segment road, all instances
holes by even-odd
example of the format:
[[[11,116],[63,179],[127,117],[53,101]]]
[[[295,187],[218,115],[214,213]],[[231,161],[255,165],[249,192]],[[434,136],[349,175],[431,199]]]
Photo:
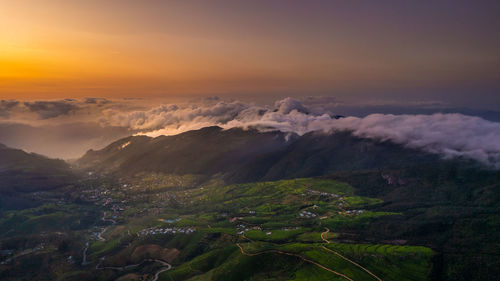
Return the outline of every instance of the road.
[[[171,269],[172,267],[171,265],[163,261],[159,260],[154,260],[157,262],[162,263],[162,265],[167,266],[163,268],[156,272],[153,279],[151,280],[153,281],[157,281],[159,277],[159,273],[160,274]]]
[[[37,247],[30,249],[25,250],[20,253],[17,254],[1,262],[0,261],[0,265],[6,264],[12,262],[12,260],[13,260],[22,256],[28,255],[36,252],[44,248],[40,246],[37,246]]]
[[[98,234],[97,239],[100,241],[105,241],[106,239],[102,237],[102,234],[111,226],[106,226],[108,227],[103,228],[103,230]],[[106,214],[106,212],[103,213],[102,221],[106,222],[107,221],[111,222],[113,226],[114,225],[116,224],[116,221],[112,219],[107,219],[105,218]]]
[[[87,259],[87,253],[89,246],[89,242],[86,242],[86,243],[85,247],[83,251],[83,255],[82,264],[80,265],[84,266],[88,264]]]
[[[353,281],[350,277],[326,267],[316,262],[303,257],[297,254],[285,252],[278,250],[273,249],[271,250],[267,250],[255,253],[249,253],[244,250],[240,243],[235,244],[238,246],[240,250],[243,255],[252,256],[256,256],[261,254],[270,253],[275,253],[287,255],[297,257],[307,262],[315,265],[321,268],[344,278],[348,280]],[[330,249],[324,246],[320,246],[325,250],[334,254],[338,256],[352,264],[361,269],[379,281],[383,281],[383,280],[367,269],[359,264],[349,259],[338,252]],[[328,244],[332,243],[325,236],[331,231],[327,228],[325,228],[325,231],[321,233],[321,239]],[[251,240],[247,238],[243,234],[243,237],[251,241]]]
[[[84,266],[88,264],[90,262],[87,262],[87,252],[89,247],[90,241],[88,241],[87,240],[86,245],[83,251],[83,260],[81,265]],[[110,227],[108,226],[106,227],[104,227],[98,234],[96,238],[100,241],[105,241],[106,239],[101,235]],[[106,212],[104,212],[102,217],[102,221],[107,222],[105,221],[110,221],[114,226],[116,223],[116,221],[112,219],[107,219],[105,218],[106,214]]]
[[[133,264],[121,267],[102,267],[100,266],[104,258],[103,256],[101,259],[100,257],[100,262],[96,265],[96,269],[99,270],[103,270],[108,269],[122,271],[128,270],[141,265],[147,262],[156,262],[161,264],[165,267],[160,268],[154,275],[154,277],[151,281],[157,281],[159,277],[160,274],[171,269],[172,267],[170,264],[162,260],[156,259],[145,259],[139,263],[135,264]]]
[[[363,270],[379,281],[381,281],[383,280],[364,267],[353,261],[342,255],[336,251],[329,249],[324,246],[322,246],[323,249],[327,251],[335,254],[345,260],[349,262]],[[328,244],[330,244],[330,242],[326,237],[326,235],[331,231],[327,228],[325,228],[325,232],[322,232],[321,235],[321,239],[327,243]]]
[[[154,275],[153,281],[157,281],[160,274],[171,269],[172,267],[170,264],[162,260],[156,259],[145,259],[139,263],[135,264],[128,265],[121,267],[101,267],[101,263],[105,258],[104,256],[99,259],[99,263],[94,267],[98,270],[108,269],[121,271],[128,270],[141,265],[147,262],[156,262],[161,264],[165,267],[160,268]],[[85,248],[83,252],[83,260],[82,265],[88,264],[87,260],[87,252],[89,245],[88,241]],[[106,239],[101,235],[111,226],[103,227],[103,229],[97,236],[98,241],[105,241]],[[111,222],[114,226],[116,223],[116,221],[112,219],[106,219],[106,212],[103,213],[102,221],[106,222],[107,221]]]
[[[335,274],[344,278],[350,281],[354,280],[345,275],[341,273],[335,271],[320,264],[316,262],[303,257],[297,254],[286,252],[285,252],[278,250],[268,250],[256,253],[249,253],[245,252],[242,246],[238,243],[236,245],[238,246],[240,250],[243,255],[252,256],[256,256],[261,254],[272,253],[276,253],[291,256],[297,257],[301,259],[306,262],[313,264],[325,270]]]

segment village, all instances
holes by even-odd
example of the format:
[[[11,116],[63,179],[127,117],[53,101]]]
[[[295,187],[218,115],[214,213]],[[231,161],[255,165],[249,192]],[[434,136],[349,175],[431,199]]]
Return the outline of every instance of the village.
[[[170,227],[166,228],[156,227],[151,227],[142,230],[137,233],[138,236],[156,235],[175,234],[177,233],[182,234],[190,234],[194,232],[196,228],[186,227],[188,228]]]

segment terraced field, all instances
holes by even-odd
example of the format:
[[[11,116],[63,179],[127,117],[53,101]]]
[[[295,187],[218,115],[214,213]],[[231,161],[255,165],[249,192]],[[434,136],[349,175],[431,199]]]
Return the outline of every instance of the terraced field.
[[[14,214],[19,218],[17,230],[29,230],[49,218],[56,217],[62,221],[75,218],[75,228],[80,226],[79,217],[75,211],[93,211],[96,215],[95,222],[87,228],[77,228],[73,247],[77,247],[70,259],[57,254],[61,247],[45,247],[40,253],[59,256],[66,269],[58,275],[59,280],[101,280],[134,278],[146,274],[150,280],[378,280],[426,280],[431,267],[430,262],[433,252],[425,247],[367,242],[358,236],[359,230],[381,217],[400,215],[396,213],[373,211],[372,207],[382,203],[380,199],[356,196],[351,186],[342,182],[322,179],[302,178],[298,179],[224,186],[216,184],[200,186],[193,188],[166,188],[134,190],[117,196],[112,194],[96,206],[47,205]],[[125,198],[132,198],[121,212],[107,201],[119,202]],[[13,214],[9,214],[0,221],[4,226],[16,218]]]
[[[355,240],[345,241],[351,233],[339,233],[334,230],[354,230],[381,216],[398,215],[397,213],[373,212],[369,210],[371,205],[380,204],[382,200],[355,196],[353,188],[344,183],[329,180],[313,179],[296,179],[282,181],[247,184],[221,187],[206,187],[190,190],[185,199],[189,203],[176,213],[181,219],[171,225],[195,227],[204,238],[209,237],[210,244],[190,260],[178,260],[175,268],[161,274],[159,280],[341,280],[425,280],[430,270],[430,262],[433,252],[426,247],[360,243]],[[325,226],[332,230],[325,232]]]

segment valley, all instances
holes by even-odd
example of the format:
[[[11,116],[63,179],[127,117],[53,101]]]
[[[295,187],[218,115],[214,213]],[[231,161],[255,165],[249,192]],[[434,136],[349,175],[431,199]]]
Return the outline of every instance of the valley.
[[[173,280],[201,279],[216,275],[218,280],[227,274],[226,269],[232,266],[253,266],[275,255],[280,255],[279,260],[292,268],[297,267],[297,258],[305,265],[286,273],[273,270],[250,270],[241,275],[241,280],[265,274],[278,279],[287,279],[295,275],[298,281],[304,270],[313,272],[319,279],[332,280],[336,278],[369,280],[377,276],[350,259],[364,262],[387,280],[405,280],[404,276],[383,270],[392,266],[419,263],[412,275],[424,277],[429,272],[432,250],[424,247],[357,243],[343,241],[348,234],[324,231],[327,226],[333,229],[358,228],[381,216],[397,216],[397,213],[370,211],[370,206],[381,204],[381,200],[353,195],[353,187],[345,183],[323,179],[302,179],[223,186],[210,184],[188,189],[168,187],[154,190],[132,185],[134,189],[126,189],[123,183],[101,186],[100,192],[96,192],[95,185],[102,184],[99,178],[88,178],[84,184],[88,189],[80,189],[79,210],[88,208],[103,213],[85,228],[70,230],[72,238],[64,238],[63,242],[56,240],[51,241],[42,235],[33,239],[41,239],[45,245],[43,251],[24,253],[32,258],[48,255],[64,266],[65,272],[56,277],[60,280],[77,280],[85,278],[119,278],[130,273],[143,272],[147,280]],[[43,206],[31,211],[45,214],[29,218],[15,227],[20,230],[27,229],[36,221],[48,216],[62,216],[59,210],[63,209],[77,217],[83,213],[69,211],[70,205],[61,203],[56,207]],[[26,260],[22,260],[20,255],[15,255],[2,263],[2,273],[11,272],[8,268]],[[72,245],[66,248],[57,244],[62,242]],[[376,262],[370,261],[365,256],[375,257]],[[350,258],[341,255],[336,251],[341,251]],[[235,259],[244,264],[234,264]],[[6,221],[2,219],[2,225],[6,226]]]
[[[192,168],[188,164],[197,158],[191,147],[199,147],[204,140],[215,141],[221,133],[216,127],[189,132],[189,141],[178,147],[169,145],[160,157],[148,156],[153,161],[184,155],[186,161],[178,165],[157,163],[154,169],[146,167],[136,158],[163,147],[166,143],[186,140],[184,135],[157,139],[124,139],[66,166],[57,166],[53,173],[40,156],[22,156],[40,160],[40,165],[56,176],[47,176],[41,186],[28,190],[15,190],[17,182],[7,179],[12,184],[0,194],[3,204],[0,210],[0,279],[12,280],[314,280],[463,280],[486,279],[497,274],[499,224],[497,219],[499,174],[467,161],[457,160],[447,161],[416,151],[342,135],[333,136],[311,135],[283,143],[278,132],[262,136],[257,131],[228,130],[223,132],[230,145],[202,156],[198,167]],[[262,144],[272,142],[261,150],[254,146],[252,155],[238,153],[252,145],[240,139],[260,139]],[[376,160],[383,156],[396,159],[398,150],[407,156],[398,158],[398,165]],[[272,164],[267,173],[253,170],[260,161]],[[308,158],[293,164],[284,160],[289,157],[298,158]],[[8,199],[13,196],[24,199],[13,205]],[[319,163],[327,163],[324,169],[317,169]]]

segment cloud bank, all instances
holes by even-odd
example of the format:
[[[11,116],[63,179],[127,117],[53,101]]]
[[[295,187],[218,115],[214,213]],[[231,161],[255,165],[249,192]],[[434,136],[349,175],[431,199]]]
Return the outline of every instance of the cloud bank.
[[[216,97],[212,97],[173,104],[166,104],[160,102],[155,105],[139,100],[110,100],[95,98],[80,100],[69,99],[52,101],[0,101],[0,141],[8,145],[62,158],[77,157],[90,148],[99,148],[119,138],[135,133],[152,136],[165,135],[172,135],[209,126],[219,126],[226,129],[237,127],[247,128],[252,127],[263,131],[276,130],[301,135],[314,131],[329,133],[340,131],[351,131],[355,136],[384,141],[391,141],[404,146],[438,154],[446,158],[459,157],[467,157],[488,165],[500,168],[500,123],[473,116],[456,113],[408,114],[372,114],[339,118],[338,114],[341,108],[347,106],[333,98],[325,97],[306,98],[300,101],[292,98],[287,98],[277,101],[272,105],[259,105],[234,100],[229,102]],[[432,112],[444,111],[441,104],[433,102],[414,106],[403,105],[407,108],[423,108]],[[367,106],[358,104],[359,109]]]
[[[120,138],[128,136],[134,133],[127,128],[108,126],[101,126],[97,120],[102,116],[101,111],[105,109],[117,109],[126,107],[126,103],[114,104],[107,100],[98,98],[88,98],[84,100],[66,99],[60,100],[25,101],[9,100],[0,100],[0,142],[8,146],[57,158],[69,159],[81,157],[88,149],[99,149]]]
[[[276,102],[273,106],[262,106],[236,101],[228,102],[211,99],[195,105],[164,105],[148,110],[123,113],[115,110],[106,110],[100,120],[106,125],[111,125],[129,128],[150,136],[165,135],[171,135],[208,126],[219,126],[225,128],[241,127],[246,128],[253,127],[263,131],[278,130],[302,135],[314,131],[321,131],[327,133],[339,131],[351,131],[355,136],[384,141],[389,141],[409,147],[440,155],[446,158],[465,157],[473,159],[485,164],[500,168],[500,123],[485,120],[481,118],[459,114],[403,115],[381,114],[371,114],[365,117],[349,117],[341,118],[328,111],[322,113],[315,110],[310,110],[299,101],[291,98],[287,98]]]

